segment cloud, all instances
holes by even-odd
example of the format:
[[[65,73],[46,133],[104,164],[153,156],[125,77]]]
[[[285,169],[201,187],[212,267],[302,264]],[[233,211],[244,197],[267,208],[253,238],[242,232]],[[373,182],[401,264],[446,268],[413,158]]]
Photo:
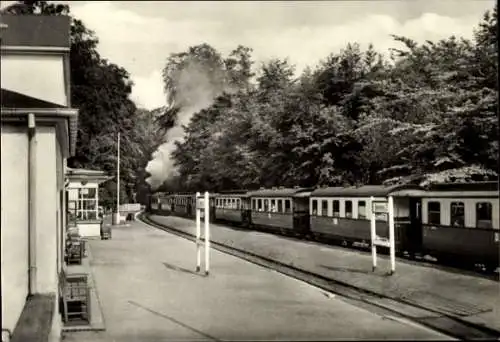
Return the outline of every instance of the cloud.
[[[165,102],[161,71],[169,54],[184,51],[190,46],[206,42],[225,55],[240,44],[253,48],[253,57],[258,63],[273,57],[289,58],[299,71],[306,66],[314,66],[331,53],[340,51],[349,42],[358,42],[364,49],[372,42],[377,50],[387,53],[389,48],[401,46],[389,36],[393,34],[406,36],[420,42],[440,39],[454,35],[470,38],[484,11],[493,7],[493,1],[463,2],[469,10],[474,4],[475,11],[457,13],[457,9],[449,10],[453,15],[445,15],[442,8],[431,8],[428,1],[414,1],[410,7],[394,1],[380,2],[353,2],[348,4],[336,2],[319,2],[316,7],[300,2],[289,4],[250,2],[215,4],[199,3],[153,2],[140,4],[124,2],[101,2],[71,3],[71,10],[86,26],[95,31],[100,40],[99,51],[103,56],[124,67],[130,72],[135,83],[133,98],[141,105],[149,109]]]
[[[139,106],[151,110],[166,105],[166,96],[163,90],[163,83],[162,76],[160,71],[156,70],[151,73],[146,77],[138,76],[133,76],[132,79],[134,85],[131,97],[134,102]]]

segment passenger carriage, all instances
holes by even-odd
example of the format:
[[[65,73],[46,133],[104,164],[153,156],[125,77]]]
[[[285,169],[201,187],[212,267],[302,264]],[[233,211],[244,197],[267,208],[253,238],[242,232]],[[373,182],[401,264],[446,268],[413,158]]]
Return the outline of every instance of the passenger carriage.
[[[191,193],[183,193],[181,194],[175,194],[172,198],[172,211],[175,215],[183,217],[191,218],[195,218],[196,211],[195,194]]]
[[[218,221],[223,221],[239,225],[248,226],[250,222],[249,209],[250,209],[249,202],[246,190],[237,190],[235,191],[227,191],[219,193],[214,196],[215,206],[215,219]]]
[[[498,183],[494,182],[439,184],[431,186],[424,191],[413,191],[408,194],[415,198],[418,208],[421,208],[421,219],[413,224],[421,224],[421,244],[422,252],[432,255],[442,261],[460,263],[477,263],[482,264],[491,269],[498,267],[500,245]]]
[[[309,218],[308,205],[308,199],[311,189],[307,188],[282,188],[278,189],[264,189],[248,192],[251,209],[251,226],[268,230],[272,230],[287,234],[305,234],[309,231],[308,216]]]
[[[310,202],[310,224],[312,234],[317,238],[332,240],[352,245],[360,243],[366,246],[371,243],[371,219],[372,211],[371,204],[372,196],[374,201],[387,201],[389,196],[393,196],[395,228],[395,244],[397,250],[413,249],[411,245],[415,235],[418,235],[418,227],[413,227],[410,223],[414,214],[415,203],[412,199],[396,195],[396,191],[410,189],[421,190],[421,187],[414,185],[398,185],[394,186],[369,185],[358,187],[335,187],[319,188],[311,193]],[[389,234],[388,215],[384,214],[376,216],[376,232],[379,237],[388,238]]]
[[[155,194],[151,194],[149,198],[149,210],[154,213],[159,209],[159,196],[156,192]]]

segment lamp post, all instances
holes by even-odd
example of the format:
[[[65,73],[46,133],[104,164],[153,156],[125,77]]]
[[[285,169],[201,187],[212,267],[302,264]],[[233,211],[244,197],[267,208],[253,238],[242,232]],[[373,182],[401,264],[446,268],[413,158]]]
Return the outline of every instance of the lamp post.
[[[119,209],[120,203],[120,132],[118,132],[117,145],[117,201],[116,212],[114,218],[114,224],[116,225],[120,224],[120,213]]]

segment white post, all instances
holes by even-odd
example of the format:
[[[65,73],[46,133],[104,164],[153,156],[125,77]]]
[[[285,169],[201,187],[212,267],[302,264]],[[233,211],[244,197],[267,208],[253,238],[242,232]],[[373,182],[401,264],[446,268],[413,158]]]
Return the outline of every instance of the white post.
[[[205,237],[205,274],[208,275],[209,273],[209,262],[210,242],[210,238],[209,217],[209,193],[205,191],[204,198],[204,209]]]
[[[117,206],[115,216],[115,224],[119,225],[121,220],[119,207],[120,205],[120,132],[118,132],[117,145]]]
[[[372,261],[372,272],[375,271],[377,264],[377,253],[375,241],[376,237],[376,215],[373,204],[374,200],[374,199],[373,195],[370,199],[371,219],[371,241]]]
[[[95,205],[96,205],[95,210],[96,220],[99,220],[99,196],[98,194],[99,188],[98,184],[97,187],[95,189],[96,193],[95,200],[96,200]]]
[[[201,230],[201,224],[200,213],[201,209],[199,206],[199,200],[200,194],[198,191],[196,194],[196,203],[195,201],[196,209],[196,246],[197,262],[196,271],[199,272],[201,267],[201,244],[200,240]]]
[[[389,195],[388,203],[389,225],[389,233],[390,251],[390,255],[391,269],[390,274],[392,275],[395,271],[395,248],[394,219],[394,212],[393,197]]]

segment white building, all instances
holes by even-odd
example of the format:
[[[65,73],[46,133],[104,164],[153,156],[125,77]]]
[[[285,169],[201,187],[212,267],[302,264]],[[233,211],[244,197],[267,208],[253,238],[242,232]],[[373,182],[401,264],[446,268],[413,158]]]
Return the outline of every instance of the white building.
[[[61,318],[58,305],[58,279],[64,260],[66,216],[65,199],[65,160],[74,154],[77,134],[78,111],[71,108],[69,55],[70,47],[70,18],[66,16],[21,15],[2,15],[1,76],[1,252],[2,340],[23,341],[58,340],[61,329]]]
[[[95,237],[100,237],[100,229],[102,220],[99,216],[99,184],[113,178],[106,175],[104,171],[89,170],[81,169],[74,169],[68,168],[66,173],[67,179],[67,201],[68,223],[71,226],[76,226],[80,236],[84,238]]]

